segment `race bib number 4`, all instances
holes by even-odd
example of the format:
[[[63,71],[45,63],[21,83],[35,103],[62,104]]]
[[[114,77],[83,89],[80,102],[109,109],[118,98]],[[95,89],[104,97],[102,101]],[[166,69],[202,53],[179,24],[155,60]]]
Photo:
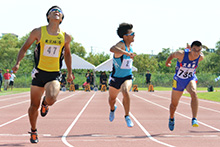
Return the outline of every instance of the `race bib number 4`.
[[[122,66],[121,64],[121,69],[131,69],[132,67],[133,60],[131,59],[123,59]]]
[[[194,69],[189,68],[185,68],[181,67],[178,71],[177,76],[182,79],[187,79],[192,77],[194,73]]]
[[[53,57],[58,57],[59,56],[60,46],[58,45],[46,45],[44,46],[44,50],[43,54],[44,56]]]

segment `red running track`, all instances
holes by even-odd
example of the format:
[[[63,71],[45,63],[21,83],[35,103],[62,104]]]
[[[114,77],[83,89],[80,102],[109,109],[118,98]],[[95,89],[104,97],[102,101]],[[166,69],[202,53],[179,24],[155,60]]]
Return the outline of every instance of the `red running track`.
[[[176,123],[174,131],[169,131],[168,124],[170,97],[171,91],[165,92],[148,92],[144,91],[134,92],[130,92],[131,100],[131,113],[130,115],[134,123],[134,128],[127,128],[124,118],[124,111],[121,104],[122,96],[120,93],[117,101],[118,108],[116,111],[116,117],[113,122],[109,122],[108,117],[109,113],[108,98],[108,92],[86,92],[82,91],[70,92],[60,92],[57,102],[51,107],[47,116],[43,118],[39,115],[37,124],[38,128],[39,141],[38,145],[29,143],[29,136],[28,132],[30,128],[27,112],[29,105],[29,92],[4,96],[0,96],[0,146],[10,147],[11,146],[18,146],[27,147],[31,146],[46,147],[52,146],[55,147],[138,147],[159,147],[166,146],[170,147],[175,146],[181,147],[185,146],[190,147],[220,147],[220,103],[203,100],[199,100],[199,114],[198,112],[199,127],[194,129],[191,125],[191,117],[190,98],[184,97],[181,98],[175,117],[176,119]]]

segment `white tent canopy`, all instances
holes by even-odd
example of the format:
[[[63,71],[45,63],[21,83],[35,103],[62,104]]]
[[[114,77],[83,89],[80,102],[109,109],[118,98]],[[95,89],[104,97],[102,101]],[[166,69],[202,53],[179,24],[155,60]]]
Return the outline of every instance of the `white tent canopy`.
[[[95,66],[82,58],[76,55],[77,54],[72,54],[72,69],[95,69]],[[62,69],[67,69],[66,65],[64,60],[63,59],[63,64]]]
[[[112,71],[113,59],[114,58],[111,58],[107,60],[99,65],[95,68],[95,71]],[[138,69],[136,67],[132,66],[132,71],[137,71]]]

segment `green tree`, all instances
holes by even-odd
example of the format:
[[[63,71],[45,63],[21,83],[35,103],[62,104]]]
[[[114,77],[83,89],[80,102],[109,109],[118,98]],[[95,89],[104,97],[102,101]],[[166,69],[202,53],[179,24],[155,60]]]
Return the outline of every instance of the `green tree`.
[[[157,71],[160,73],[173,73],[175,70],[176,69],[172,67],[175,67],[176,61],[176,59],[173,59],[171,63],[171,67],[166,67],[166,66],[165,64],[168,57],[171,53],[170,48],[164,48],[163,47],[162,52],[158,53],[158,55],[156,55],[156,58],[158,62],[158,67]]]
[[[84,58],[86,54],[86,50],[85,49],[82,45],[81,43],[75,42],[73,36],[70,44],[70,47],[71,53],[74,53],[79,56]]]
[[[133,64],[136,68],[137,66],[138,72],[146,72],[148,70],[151,72],[156,72],[156,71],[158,67],[158,62],[156,58],[147,54],[140,54],[136,56],[135,55]]]
[[[104,52],[95,54],[91,52],[90,52],[87,58],[86,59],[86,60],[96,66],[109,59],[110,58],[110,54],[105,54]]]
[[[11,69],[13,66],[16,60],[17,55],[14,53],[18,52],[19,49],[18,44],[18,38],[15,36],[11,34],[7,34],[3,36],[0,40],[0,67],[4,69]]]

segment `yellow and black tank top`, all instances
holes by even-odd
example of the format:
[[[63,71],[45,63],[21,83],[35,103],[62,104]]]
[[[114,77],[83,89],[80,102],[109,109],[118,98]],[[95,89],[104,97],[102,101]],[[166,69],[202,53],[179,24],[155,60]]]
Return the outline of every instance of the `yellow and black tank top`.
[[[59,72],[62,66],[62,61],[64,57],[64,51],[65,37],[65,33],[61,31],[60,32],[58,35],[52,35],[48,34],[46,26],[42,26],[41,29],[41,38],[39,42],[37,42],[37,46],[34,53],[35,65],[36,65],[35,68],[48,72]]]

